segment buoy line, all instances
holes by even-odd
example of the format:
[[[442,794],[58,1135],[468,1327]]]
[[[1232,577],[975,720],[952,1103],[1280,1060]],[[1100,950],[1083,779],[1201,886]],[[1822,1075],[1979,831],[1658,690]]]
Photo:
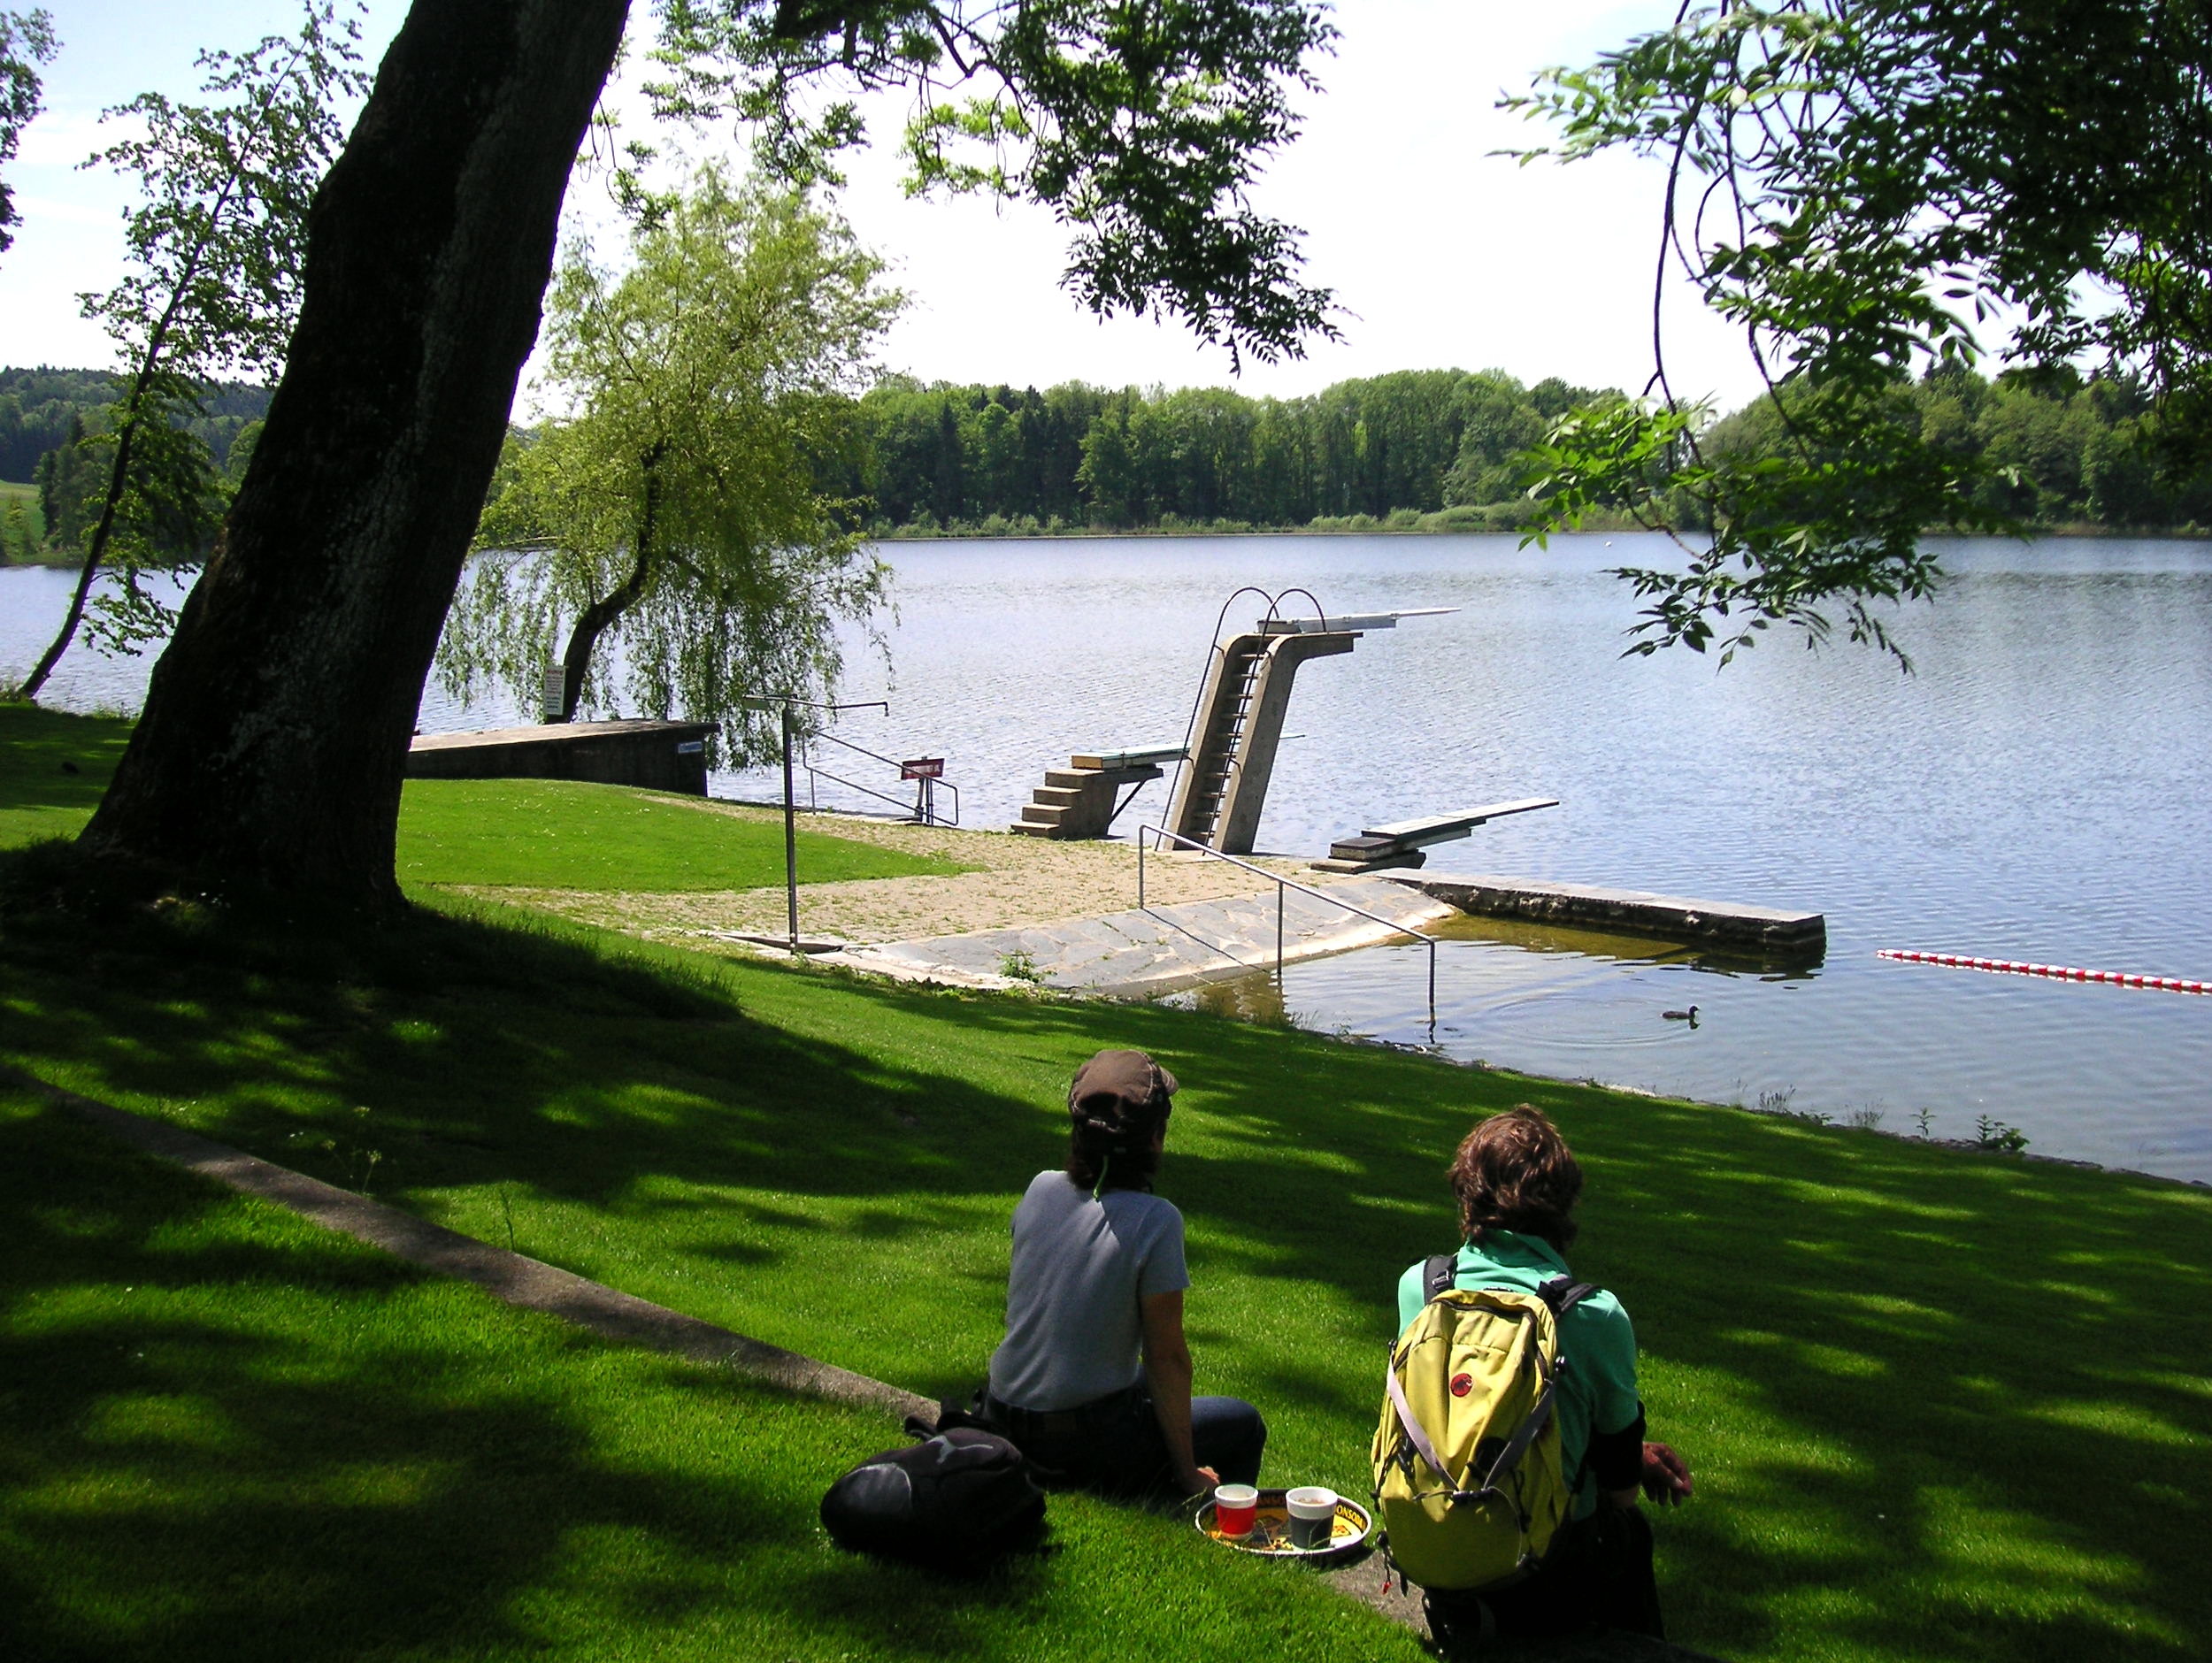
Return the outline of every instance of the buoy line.
[[[1969,956],[1884,948],[1876,954],[1878,958],[1995,972],[2030,975],[2061,980],[2096,983],[2196,994],[2212,994],[2211,982]]]

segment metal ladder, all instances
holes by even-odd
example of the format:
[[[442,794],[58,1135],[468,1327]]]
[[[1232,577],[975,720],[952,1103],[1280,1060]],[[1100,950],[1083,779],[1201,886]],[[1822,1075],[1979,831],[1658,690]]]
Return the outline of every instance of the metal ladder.
[[[1263,647],[1236,651],[1224,671],[1222,696],[1210,716],[1197,760],[1192,763],[1194,772],[1193,833],[1199,843],[1211,845],[1218,829],[1219,816],[1240,758],[1241,740],[1266,659]]]

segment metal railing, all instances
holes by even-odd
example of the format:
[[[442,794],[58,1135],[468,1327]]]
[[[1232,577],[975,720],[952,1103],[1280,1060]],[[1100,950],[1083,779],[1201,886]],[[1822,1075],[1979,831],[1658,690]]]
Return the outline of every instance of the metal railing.
[[[1138,829],[1138,909],[1147,909],[1145,863],[1148,836],[1168,840],[1272,881],[1277,885],[1275,976],[1279,987],[1284,969],[1284,911],[1286,891],[1294,890],[1386,927],[1394,934],[1408,936],[1425,944],[1428,951],[1427,978],[1428,1022],[1432,1043],[1436,1023],[1436,938],[1372,912],[1321,889],[1294,881],[1240,858],[1220,852],[1202,842],[1160,826],[1146,824]]]
[[[819,808],[817,794],[818,776],[893,806],[914,816],[920,824],[959,827],[961,809],[959,787],[947,778],[919,782],[916,799],[912,803],[808,762],[802,763],[809,776],[810,807]],[[828,741],[897,770],[903,766],[899,761],[825,732],[810,735],[808,742]],[[934,800],[939,788],[951,793],[954,810],[949,821],[937,810]]]

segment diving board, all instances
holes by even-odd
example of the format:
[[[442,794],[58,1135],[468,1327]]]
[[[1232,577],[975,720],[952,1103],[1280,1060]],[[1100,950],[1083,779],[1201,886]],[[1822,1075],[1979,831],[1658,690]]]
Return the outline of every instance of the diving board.
[[[1363,829],[1357,836],[1333,841],[1328,860],[1312,863],[1317,870],[1361,871],[1392,866],[1417,867],[1425,862],[1425,849],[1433,845],[1468,837],[1473,828],[1494,819],[1560,806],[1557,799],[1531,798],[1492,803],[1456,813],[1431,816]]]

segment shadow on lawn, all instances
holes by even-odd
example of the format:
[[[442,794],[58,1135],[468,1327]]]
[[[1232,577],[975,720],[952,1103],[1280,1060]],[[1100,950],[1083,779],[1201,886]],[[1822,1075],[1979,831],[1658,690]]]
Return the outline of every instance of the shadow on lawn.
[[[1475,1112],[1534,1100],[1562,1122],[1591,1175],[1576,1269],[1620,1292],[1639,1322],[1657,1431],[1701,1467],[1701,1500],[1661,1529],[1671,1607],[1686,1637],[1747,1652],[1830,1636],[1865,1654],[2140,1659],[2197,1655],[2212,1636],[2200,1554],[2212,1479],[2212,1201],[2178,1186],[1952,1153],[1876,1135],[1624,1098],[1179,1013],[810,983],[805,996],[851,1044],[738,1009],[724,972],[700,964],[618,963],[574,937],[441,916],[380,933],[254,929],[176,909],[166,922],[137,916],[98,939],[53,917],[14,920],[0,949],[12,1048],[50,1077],[138,1100],[222,1099],[179,1115],[210,1134],[316,1170],[291,1139],[371,1107],[388,1192],[502,1182],[624,1215],[719,1210],[729,1232],[703,1253],[771,1272],[793,1233],[839,1229],[870,1248],[923,1228],[902,1198],[1002,1207],[1061,1151],[1056,1096],[1076,1061],[1102,1044],[1150,1048],[1186,1082],[1162,1186],[1188,1214],[1206,1276],[1276,1288],[1291,1313],[1324,1293],[1374,1313],[1371,1352],[1321,1339],[1245,1345],[1240,1388],[1320,1436],[1363,1450],[1397,1273],[1455,1236],[1441,1169]],[[763,1011],[795,996],[786,976],[746,970],[736,983]],[[981,1360],[959,1357],[921,1389],[964,1386]],[[941,1299],[995,1299],[992,1276],[973,1272]]]
[[[88,717],[16,704],[0,707],[5,746],[0,747],[0,811],[27,809],[90,812],[97,805],[130,735],[130,724],[119,719]]]
[[[0,1102],[1,1378],[9,1431],[0,1471],[0,1651],[22,1659],[162,1659],[627,1652],[668,1645],[739,1658],[758,1608],[786,1614],[778,1646],[795,1633],[887,1655],[947,1659],[995,1656],[1039,1610],[1050,1575],[1037,1560],[956,1585],[849,1558],[824,1544],[812,1519],[816,1468],[884,1433],[878,1421],[745,1386],[729,1376],[607,1348],[354,1246],[117,1150],[53,1113],[12,1113]]]

